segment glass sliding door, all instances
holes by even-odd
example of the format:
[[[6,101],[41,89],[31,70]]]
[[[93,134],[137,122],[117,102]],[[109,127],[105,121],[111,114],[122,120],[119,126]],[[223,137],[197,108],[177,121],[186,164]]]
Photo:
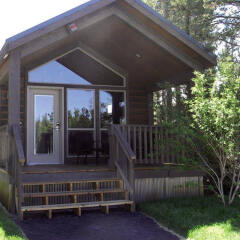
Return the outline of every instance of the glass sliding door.
[[[107,132],[109,124],[124,124],[126,120],[125,111],[126,111],[125,100],[125,91],[103,90],[95,90],[75,89],[69,88],[67,91],[67,121],[68,129],[67,127],[68,145],[68,157],[79,157],[87,155],[90,156],[97,156],[96,149],[101,149],[100,152],[106,156],[109,152],[108,132]],[[95,110],[95,102],[100,105]]]
[[[100,114],[100,128],[101,146],[108,151],[108,138],[107,129],[110,124],[122,124],[126,123],[126,114],[125,97],[125,93],[126,92],[122,91],[100,90],[99,94]]]
[[[94,98],[95,90],[71,89],[67,89],[67,107],[68,135],[68,157],[75,156],[81,156],[85,154],[91,154],[94,147],[95,137],[95,96]]]

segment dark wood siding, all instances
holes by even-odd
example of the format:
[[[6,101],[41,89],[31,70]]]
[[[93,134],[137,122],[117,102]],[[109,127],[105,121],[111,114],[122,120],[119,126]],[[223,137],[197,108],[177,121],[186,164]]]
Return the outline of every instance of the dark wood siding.
[[[5,84],[1,85],[0,88],[0,125],[6,125],[8,122],[8,95],[7,97],[8,93],[8,87],[6,82]]]
[[[0,125],[4,125],[8,124],[8,84],[7,82],[0,86]],[[20,109],[21,115],[21,121],[24,125],[25,107],[25,94],[24,83],[24,79],[22,76],[21,81],[21,111]]]
[[[137,84],[137,80],[130,80],[129,83],[129,99],[128,103],[129,119],[128,124],[149,124],[148,103],[148,95],[146,89],[144,89],[144,86],[139,86],[139,84]]]

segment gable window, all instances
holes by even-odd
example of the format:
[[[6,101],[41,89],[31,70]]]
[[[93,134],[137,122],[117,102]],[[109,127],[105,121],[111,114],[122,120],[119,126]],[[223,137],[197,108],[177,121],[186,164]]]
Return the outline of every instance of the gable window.
[[[124,86],[124,81],[123,77],[118,74],[111,69],[105,66],[99,61],[94,59],[79,49],[76,49],[63,56],[49,62],[36,68],[29,72],[29,82],[34,83],[59,84],[87,85],[118,86]]]

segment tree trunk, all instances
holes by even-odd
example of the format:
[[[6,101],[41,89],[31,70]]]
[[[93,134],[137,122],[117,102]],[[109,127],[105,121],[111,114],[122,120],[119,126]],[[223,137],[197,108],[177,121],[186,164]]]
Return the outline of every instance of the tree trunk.
[[[185,31],[189,36],[190,34],[190,11],[188,10],[186,10],[185,21]]]
[[[162,0],[161,3],[161,7],[163,10],[163,14],[164,18],[168,19],[169,17],[169,0]]]

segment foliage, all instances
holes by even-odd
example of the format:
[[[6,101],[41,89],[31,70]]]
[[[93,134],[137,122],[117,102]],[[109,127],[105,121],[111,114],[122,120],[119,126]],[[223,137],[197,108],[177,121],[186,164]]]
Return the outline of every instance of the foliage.
[[[208,70],[204,73],[195,72],[196,76],[193,80],[195,84],[191,93],[184,86],[174,87],[169,84],[161,87],[164,89],[154,94],[154,100],[155,124],[161,125],[168,133],[167,142],[172,154],[178,155],[178,163],[181,163],[183,168],[199,168],[208,174],[213,185],[209,185],[209,189],[220,195],[223,202],[225,204],[224,194],[228,194],[228,204],[231,204],[239,191],[240,183],[240,147],[239,143],[240,127],[240,64],[228,58],[219,62],[217,71],[214,69]],[[165,151],[164,146],[160,146],[162,151]],[[191,98],[186,99],[191,94]]]
[[[203,164],[202,167],[208,174],[213,181],[218,194],[220,195],[224,204],[225,204],[224,194],[225,196],[224,185],[228,181],[230,190],[229,193],[228,204],[231,204],[239,190],[240,184],[240,140],[239,142],[240,131],[240,65],[235,63],[229,59],[218,63],[218,67],[217,71],[213,70],[209,70],[205,73],[196,72],[193,80],[195,85],[192,89],[192,97],[188,102],[195,129],[199,129],[199,132],[206,141],[206,146],[209,147],[214,154],[214,159],[209,158],[203,154],[202,146],[197,145],[196,142],[192,141],[192,146],[195,150]]]
[[[68,113],[68,124],[69,128],[93,128],[94,124],[94,111],[93,109],[89,110],[88,108],[83,107],[81,110],[81,111],[77,108],[74,109],[74,112],[73,112],[69,110]]]
[[[162,200],[151,202],[142,203],[137,206],[142,211],[155,218],[159,223],[189,239],[200,240],[206,240],[211,239],[220,240],[225,239],[230,240],[236,240],[240,238],[240,219],[239,215],[240,201],[238,197],[233,205],[223,208],[220,200],[215,196],[207,196],[203,197],[193,197]]]
[[[2,208],[0,208],[0,239],[3,240],[23,240],[25,239],[22,234],[19,228],[15,223],[10,220],[4,212]]]
[[[48,153],[52,151],[51,147],[52,145],[52,140],[53,122],[53,113],[49,113],[51,114],[46,114],[42,116],[43,117],[37,119],[36,124],[36,133],[35,131],[36,137],[36,149],[37,153],[44,153],[48,152]]]
[[[233,55],[234,52],[239,54],[240,38],[239,40],[240,30],[240,1],[224,0],[214,0],[216,1],[208,0],[145,0],[146,3],[192,37],[202,43],[208,49],[218,48],[219,54],[223,48]]]
[[[179,167],[185,169],[195,168],[199,168],[199,161],[194,148],[192,146],[194,142],[201,146],[206,145],[205,140],[196,130],[192,125],[192,119],[189,113],[188,106],[184,103],[189,95],[190,94],[185,85],[180,86],[176,88],[169,83],[166,83],[162,85],[163,90],[154,93],[153,105],[154,113],[154,123],[162,127],[164,133],[165,139],[166,144],[162,144],[161,141],[158,142],[161,152],[170,151],[172,155],[177,156]],[[206,149],[204,153],[210,157],[211,152]],[[169,149],[165,149],[167,145]]]

